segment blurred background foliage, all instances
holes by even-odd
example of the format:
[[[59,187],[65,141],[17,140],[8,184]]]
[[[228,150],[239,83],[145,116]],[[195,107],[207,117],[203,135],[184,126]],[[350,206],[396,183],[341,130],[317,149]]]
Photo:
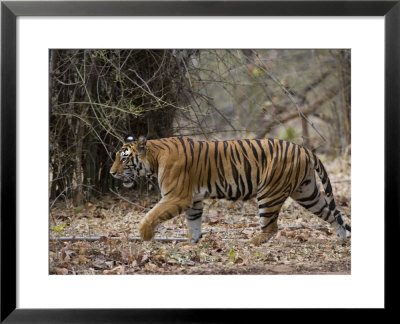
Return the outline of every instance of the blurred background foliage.
[[[94,197],[108,192],[111,187],[121,185],[110,178],[108,171],[125,134],[144,135],[149,139],[181,135],[202,139],[221,139],[277,137],[304,145],[320,153],[336,156],[348,151],[351,143],[351,50],[249,50],[112,50],[94,49],[62,50],[49,51],[50,165],[50,201],[54,203],[60,197],[72,200],[75,206],[80,206]]]

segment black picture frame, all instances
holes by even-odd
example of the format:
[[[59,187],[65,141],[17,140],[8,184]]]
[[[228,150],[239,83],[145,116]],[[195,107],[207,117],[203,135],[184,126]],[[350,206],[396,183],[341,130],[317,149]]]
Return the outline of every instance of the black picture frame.
[[[385,16],[385,204],[385,309],[389,310],[396,306],[395,300],[391,295],[400,280],[393,269],[393,259],[397,258],[398,252],[392,240],[398,237],[400,224],[400,180],[399,165],[400,145],[399,141],[400,115],[400,0],[394,1],[146,1],[113,2],[109,1],[2,1],[1,6],[1,243],[1,322],[8,323],[108,323],[115,322],[120,323],[133,322],[137,323],[160,322],[188,323],[209,322],[237,322],[244,310],[220,309],[210,311],[190,309],[35,309],[16,309],[16,286],[16,149],[16,20],[18,16]],[[247,310],[250,321],[258,317],[267,319],[262,310]],[[365,200],[373,204],[374,188],[371,188],[371,196]],[[371,170],[365,177],[373,177],[375,171]],[[374,154],[373,147],[370,154]]]

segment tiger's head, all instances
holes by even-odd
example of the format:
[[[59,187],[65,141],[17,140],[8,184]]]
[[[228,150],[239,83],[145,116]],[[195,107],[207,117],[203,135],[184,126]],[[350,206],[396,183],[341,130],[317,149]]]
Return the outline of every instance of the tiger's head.
[[[116,153],[116,157],[114,162],[110,170],[110,174],[114,177],[122,180],[123,186],[127,188],[132,187],[136,178],[140,176],[144,176],[148,174],[147,169],[146,162],[142,161],[141,156],[145,154],[146,148],[146,137],[140,136],[136,141],[133,135],[127,135],[124,140],[124,144],[120,150]]]

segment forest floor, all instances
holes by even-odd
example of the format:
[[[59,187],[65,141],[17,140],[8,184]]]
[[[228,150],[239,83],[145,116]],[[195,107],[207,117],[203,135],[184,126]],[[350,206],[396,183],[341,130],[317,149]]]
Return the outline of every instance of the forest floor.
[[[234,202],[223,200],[208,200],[204,201],[203,224],[203,237],[198,243],[191,245],[184,241],[187,236],[187,229],[184,215],[179,216],[161,225],[155,237],[166,240],[144,242],[138,239],[137,225],[147,212],[144,208],[151,208],[159,201],[158,193],[139,195],[138,191],[133,189],[123,189],[118,194],[140,206],[133,205],[112,193],[100,199],[80,207],[72,207],[68,201],[57,201],[51,209],[49,220],[49,273],[62,275],[101,274],[345,274],[351,273],[351,240],[343,241],[338,238],[330,225],[316,217],[289,198],[281,209],[279,220],[279,231],[271,241],[256,247],[246,242],[259,232],[259,220],[256,201]],[[350,158],[339,158],[330,162],[324,161],[331,180],[336,203],[346,222],[351,223],[351,201]],[[59,240],[66,237],[75,239],[68,241]]]

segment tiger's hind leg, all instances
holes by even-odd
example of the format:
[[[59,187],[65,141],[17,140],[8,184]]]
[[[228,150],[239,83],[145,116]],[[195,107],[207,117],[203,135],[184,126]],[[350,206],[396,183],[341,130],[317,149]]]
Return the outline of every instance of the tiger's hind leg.
[[[278,229],[278,220],[279,212],[284,202],[288,198],[287,194],[282,194],[278,196],[267,197],[263,197],[260,193],[257,198],[258,202],[260,221],[261,230],[262,232],[250,240],[250,243],[257,246],[269,240],[277,233]]]
[[[329,223],[334,227],[339,237],[345,240],[349,235],[351,230],[350,226],[344,223],[340,211],[336,207],[332,194],[327,197],[323,197],[316,183],[315,173],[311,172],[309,176],[303,181],[299,188],[294,191],[290,196],[299,203],[303,207],[307,209],[317,216]]]
[[[257,246],[268,241],[269,240],[277,233],[278,229],[278,214],[275,215],[269,219],[265,218],[261,218],[260,220],[261,226],[261,230],[262,232],[254,237],[248,242]],[[264,225],[262,224],[265,223]]]
[[[185,213],[187,223],[189,231],[189,240],[191,244],[197,243],[200,239],[202,236],[201,227],[202,223],[203,203],[202,201],[195,201],[190,208],[187,209]]]

